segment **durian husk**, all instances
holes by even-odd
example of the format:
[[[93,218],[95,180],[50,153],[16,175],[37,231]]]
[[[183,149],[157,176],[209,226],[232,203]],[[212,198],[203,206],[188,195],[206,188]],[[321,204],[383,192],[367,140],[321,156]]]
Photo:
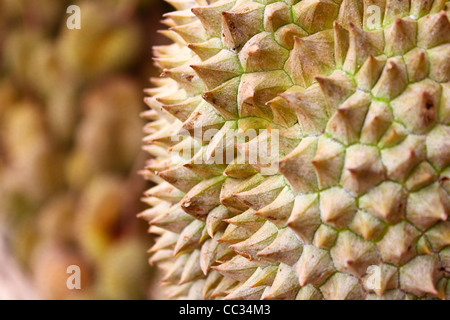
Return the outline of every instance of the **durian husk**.
[[[162,285],[171,299],[449,299],[450,198],[447,180],[450,162],[449,137],[450,25],[447,2],[440,0],[318,1],[168,1],[177,11],[166,14],[163,22],[170,28],[161,32],[174,42],[154,48],[155,62],[162,71],[162,78],[152,79],[153,87],[147,90],[146,102],[150,109],[143,116],[150,121],[146,127],[145,150],[152,156],[143,172],[144,177],[158,185],[145,192],[144,200],[150,207],[140,215],[151,224],[150,232],[159,237],[151,252],[150,263],[158,265],[165,274]],[[256,162],[239,162],[261,143],[274,139],[275,128],[281,142],[274,158],[258,156]],[[230,145],[239,151],[237,158],[223,165],[213,161],[215,155]],[[270,129],[246,140],[240,137],[250,130]],[[232,143],[223,138],[236,127],[238,136]],[[268,174],[263,165],[273,163],[277,170]]]

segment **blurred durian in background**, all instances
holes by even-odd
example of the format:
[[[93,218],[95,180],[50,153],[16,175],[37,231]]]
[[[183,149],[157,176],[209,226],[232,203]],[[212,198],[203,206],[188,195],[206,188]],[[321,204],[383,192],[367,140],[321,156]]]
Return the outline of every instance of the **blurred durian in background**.
[[[146,185],[137,173],[145,161],[145,155],[141,152],[142,122],[139,116],[143,109],[141,88],[145,87],[148,75],[155,75],[150,57],[150,47],[159,39],[149,39],[145,36],[158,27],[158,18],[164,10],[162,0],[90,0],[69,2],[64,0],[0,0],[0,260],[8,266],[0,268],[0,299],[134,299],[157,298],[150,290],[152,275],[148,268],[146,251],[151,241],[142,230],[147,227],[135,216],[142,208],[139,198]],[[66,25],[68,5],[77,4],[81,10],[81,30],[69,30]],[[66,285],[67,269],[72,264],[81,268],[81,290],[69,290]]]

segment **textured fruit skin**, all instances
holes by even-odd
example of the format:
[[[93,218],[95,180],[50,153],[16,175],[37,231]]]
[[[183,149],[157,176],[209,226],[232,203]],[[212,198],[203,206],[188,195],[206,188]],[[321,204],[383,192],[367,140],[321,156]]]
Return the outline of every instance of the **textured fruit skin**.
[[[170,1],[178,11],[167,14],[164,22],[171,28],[163,32],[175,43],[154,48],[155,62],[163,70],[162,79],[153,79],[155,87],[147,90],[150,110],[143,115],[151,121],[146,128],[146,149],[152,156],[142,174],[158,184],[145,193],[145,201],[152,207],[140,215],[151,223],[150,231],[161,235],[152,249],[151,263],[157,263],[166,273],[164,280],[169,298],[210,299],[450,299],[450,196],[450,145],[450,37],[449,4],[442,0],[360,1],[356,0],[250,1],[228,1],[206,2],[200,1]],[[273,174],[262,173],[263,156],[255,163],[228,162],[223,166],[207,160],[230,144],[223,137],[235,127],[240,134],[249,129],[273,129],[250,140],[238,143],[238,158],[256,146],[258,141],[269,141],[276,128],[280,139],[278,170]],[[200,134],[212,128],[220,130],[211,140],[199,142]],[[172,157],[187,145],[193,150],[193,157]],[[181,143],[173,140],[179,133],[187,137]],[[206,161],[196,162],[204,153]]]
[[[148,285],[151,275],[146,265],[144,223],[135,219],[135,213],[143,207],[138,198],[145,184],[135,172],[144,162],[140,153],[143,121],[138,117],[142,109],[141,86],[137,80],[130,79],[129,73],[139,62],[137,56],[145,51],[140,45],[145,42],[140,33],[140,16],[144,20],[143,9],[152,1],[76,1],[82,12],[82,30],[69,30],[66,24],[70,0],[0,0],[0,248],[0,299],[140,299],[148,297]],[[67,270],[70,265],[79,265],[81,274],[81,290],[71,290],[66,286]]]

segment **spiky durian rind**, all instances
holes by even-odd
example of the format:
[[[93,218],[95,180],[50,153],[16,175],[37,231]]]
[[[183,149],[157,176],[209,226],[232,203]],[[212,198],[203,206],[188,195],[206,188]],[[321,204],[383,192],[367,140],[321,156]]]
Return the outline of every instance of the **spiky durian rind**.
[[[165,21],[170,28],[165,34],[174,40],[174,44],[155,48],[156,62],[164,71],[165,78],[154,80],[155,88],[148,90],[149,119],[154,121],[147,126],[146,148],[152,155],[144,174],[159,185],[147,191],[145,200],[153,207],[142,214],[152,224],[150,231],[162,235],[150,252],[156,252],[150,260],[164,269],[170,298],[282,299],[366,299],[449,298],[449,261],[447,252],[450,244],[449,145],[450,22],[445,1],[404,0],[400,1],[319,0],[254,2],[249,0],[206,2],[200,0],[195,3],[191,1],[170,1],[178,11],[168,15]],[[278,170],[270,175],[262,170],[269,159],[259,155],[257,163],[238,162],[261,142],[268,142],[273,136],[268,130],[249,141],[237,140],[237,159],[222,165],[210,160],[230,145],[226,134],[236,129],[239,137],[247,129],[277,129],[280,141]],[[194,156],[173,158],[173,152],[189,149]],[[197,141],[211,128],[219,132],[208,140]],[[174,142],[173,135],[188,135],[181,143]],[[379,9],[379,19],[373,19],[373,4]]]

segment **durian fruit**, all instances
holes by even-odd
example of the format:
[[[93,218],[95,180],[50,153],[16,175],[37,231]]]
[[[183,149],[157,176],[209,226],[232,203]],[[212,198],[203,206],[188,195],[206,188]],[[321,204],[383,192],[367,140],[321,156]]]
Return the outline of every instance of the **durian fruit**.
[[[172,44],[154,47],[155,62],[162,70],[162,79],[153,79],[154,87],[147,90],[149,110],[143,115],[150,121],[146,128],[145,148],[152,156],[142,174],[157,185],[146,192],[144,200],[151,207],[139,215],[150,222],[150,232],[160,235],[150,260],[164,270],[163,284],[169,298],[216,299],[450,299],[450,293],[450,196],[450,125],[450,40],[449,3],[444,0],[290,0],[278,1],[224,0],[214,1],[170,0],[176,11],[166,14],[163,22],[170,28],[161,32],[173,40]],[[274,142],[278,142],[269,154],[260,147]]]
[[[127,1],[110,0],[92,1],[77,1],[82,17],[82,30],[70,30],[66,27],[68,0],[0,0],[0,262],[0,298],[29,298],[32,290],[33,298],[46,299],[147,299],[152,273],[146,266],[145,248],[153,241],[144,238],[145,223],[135,219],[135,215],[143,206],[139,198],[146,183],[135,173],[145,162],[140,149],[141,129],[143,122],[138,115],[142,111],[141,86],[136,68],[144,54],[143,35],[145,17],[157,4],[151,0]],[[69,265],[79,265],[81,274],[81,290],[68,290],[66,283],[68,278],[67,269]],[[13,274],[23,270],[22,280]],[[30,289],[26,291],[20,280],[27,283]]]

